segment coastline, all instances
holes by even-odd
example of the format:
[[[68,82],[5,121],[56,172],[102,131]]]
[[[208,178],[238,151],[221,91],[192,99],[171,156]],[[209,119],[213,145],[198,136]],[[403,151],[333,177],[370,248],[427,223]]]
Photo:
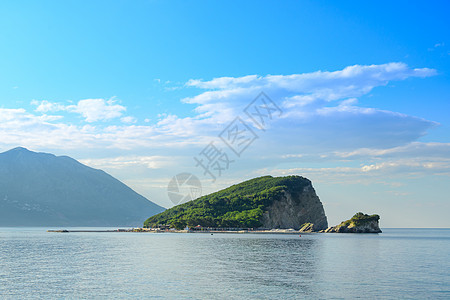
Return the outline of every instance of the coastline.
[[[204,233],[209,234],[220,233],[247,234],[245,233],[256,234],[299,234],[310,233],[308,232],[302,232],[297,230],[291,229],[279,229],[257,230],[251,230],[247,229],[237,230],[209,230],[205,229],[199,230],[180,230],[168,229],[164,230],[156,228],[131,228],[129,229],[103,230],[68,230],[64,229],[54,230],[47,230],[47,232],[52,233],[81,233],[79,232],[88,233],[90,232],[95,233],[110,233],[114,232],[121,233],[159,233]]]

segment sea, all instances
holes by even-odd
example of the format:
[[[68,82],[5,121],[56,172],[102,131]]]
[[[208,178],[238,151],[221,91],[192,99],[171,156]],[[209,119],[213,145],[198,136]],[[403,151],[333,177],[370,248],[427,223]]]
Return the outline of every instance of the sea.
[[[356,299],[450,299],[450,229],[396,229],[384,228],[382,234],[248,234],[172,233],[89,232],[71,233],[50,233],[45,230],[58,228],[0,228],[0,299]]]

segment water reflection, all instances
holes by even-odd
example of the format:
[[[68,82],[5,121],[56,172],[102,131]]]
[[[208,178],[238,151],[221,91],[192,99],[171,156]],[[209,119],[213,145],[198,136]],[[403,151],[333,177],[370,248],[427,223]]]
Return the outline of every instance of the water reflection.
[[[240,236],[232,235],[214,235],[214,237],[199,234],[196,238],[181,241],[174,249],[178,249],[183,245],[183,251],[176,251],[172,253],[176,256],[176,260],[182,265],[186,264],[192,266],[196,270],[188,270],[186,275],[190,278],[197,276],[194,284],[201,290],[207,289],[209,286],[213,290],[227,289],[238,295],[250,291],[255,295],[279,295],[281,289],[285,296],[314,295],[318,292],[313,282],[317,280],[317,261],[316,257],[318,241],[312,238],[293,236],[265,236],[244,235]]]
[[[420,231],[416,233],[386,230],[382,235],[320,234],[301,235],[213,234],[72,233],[68,234],[47,233],[42,229],[0,229],[0,299],[44,298],[163,298],[190,299],[333,298],[365,297],[372,298],[405,298],[412,294],[420,298],[450,296],[448,284],[450,280],[450,231],[429,232],[437,237],[433,240],[423,238],[426,233]]]

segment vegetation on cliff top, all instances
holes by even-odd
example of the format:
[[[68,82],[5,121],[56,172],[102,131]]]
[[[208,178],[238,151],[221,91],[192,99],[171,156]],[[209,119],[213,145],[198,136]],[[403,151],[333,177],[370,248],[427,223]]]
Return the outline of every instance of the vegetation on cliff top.
[[[204,196],[184,204],[178,205],[148,219],[144,222],[144,227],[156,227],[160,225],[169,225],[174,228],[181,229],[187,226],[192,227],[199,225],[207,227],[225,227],[256,228],[261,226],[261,219],[267,207],[271,205],[275,199],[279,197],[283,190],[289,190],[292,194],[310,184],[309,180],[300,176],[274,177],[269,176],[255,178],[232,186],[223,190]]]
[[[380,219],[380,216],[376,214],[371,215],[365,214],[361,212],[358,212],[350,219],[341,223],[341,225],[345,226],[349,226],[352,224],[354,224],[354,226],[362,226],[368,222],[377,221]]]

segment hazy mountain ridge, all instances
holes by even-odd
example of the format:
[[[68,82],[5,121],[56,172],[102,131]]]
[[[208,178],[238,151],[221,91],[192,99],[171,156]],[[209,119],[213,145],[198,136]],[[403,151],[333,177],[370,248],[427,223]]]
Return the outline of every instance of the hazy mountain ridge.
[[[67,156],[57,156],[46,153],[37,153],[19,147],[0,154],[0,226],[138,226],[149,216],[161,212],[163,208],[149,201],[118,180],[101,170],[90,168]]]

